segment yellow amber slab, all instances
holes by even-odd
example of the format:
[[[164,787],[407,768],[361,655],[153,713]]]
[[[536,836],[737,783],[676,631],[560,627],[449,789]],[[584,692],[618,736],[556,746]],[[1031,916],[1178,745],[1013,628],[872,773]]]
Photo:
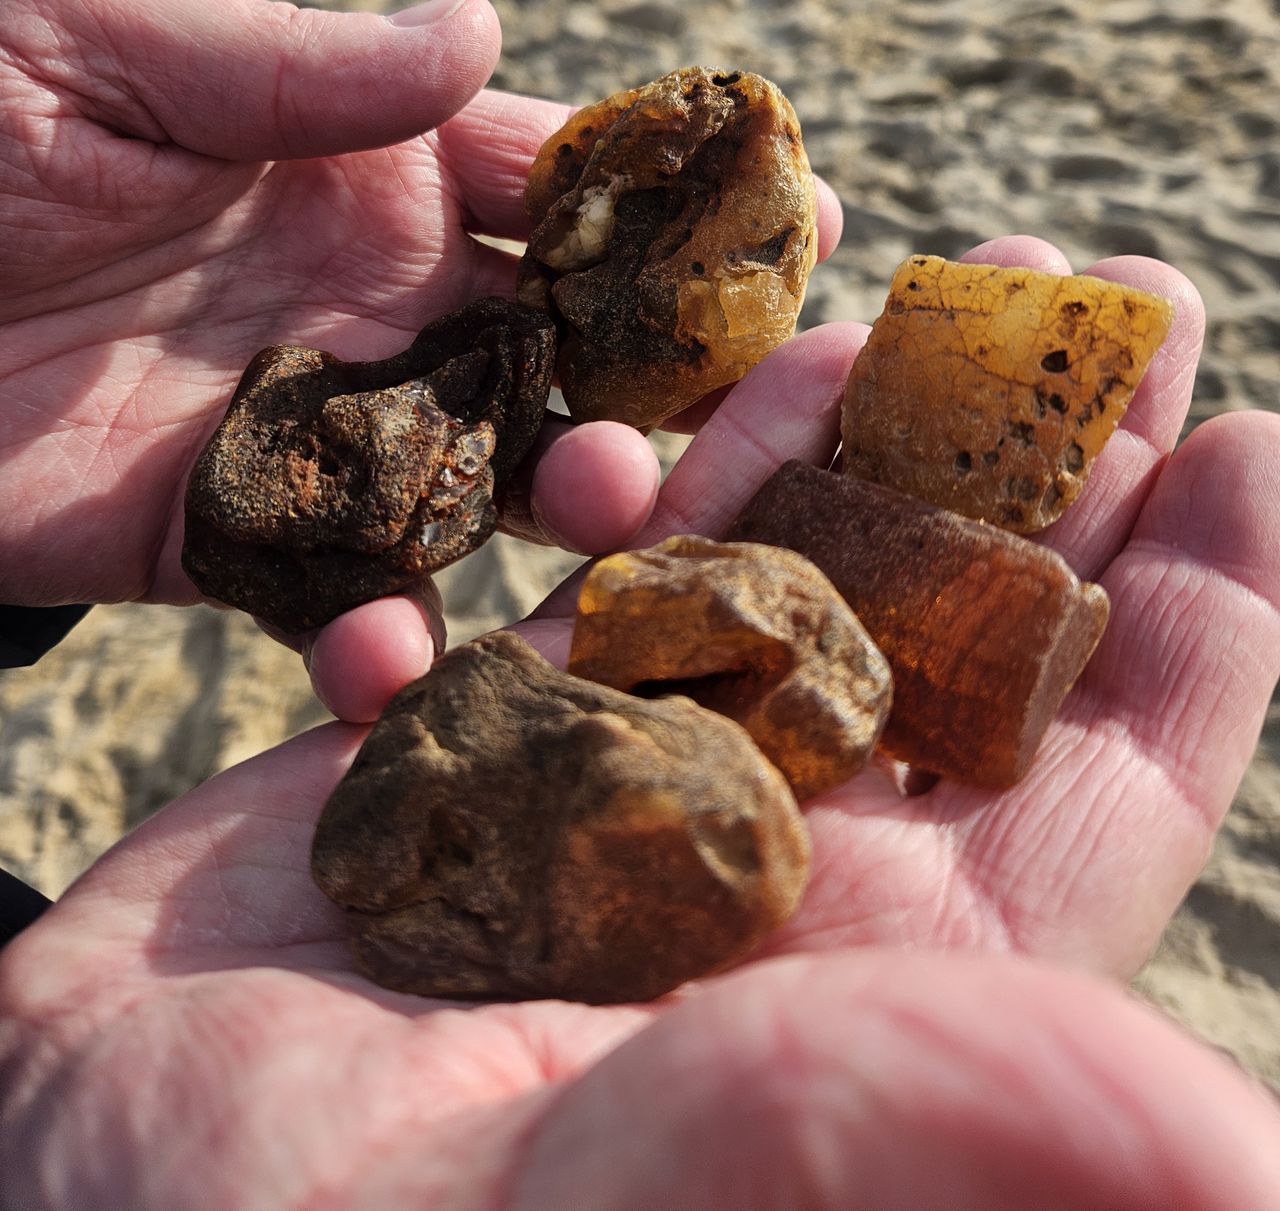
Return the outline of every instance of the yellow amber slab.
[[[844,472],[884,484],[941,507],[1021,533],[1034,532],[1055,521],[1080,493],[1093,461],[1119,423],[1150,362],[1168,332],[1174,312],[1169,301],[1099,278],[949,262],[937,257],[912,256],[897,269],[885,307],[851,372],[843,403]]]

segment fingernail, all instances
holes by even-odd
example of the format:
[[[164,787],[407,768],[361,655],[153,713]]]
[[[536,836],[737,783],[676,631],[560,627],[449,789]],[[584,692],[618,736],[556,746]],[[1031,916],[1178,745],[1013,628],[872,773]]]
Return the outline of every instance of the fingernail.
[[[405,28],[419,27],[446,19],[463,6],[469,0],[425,0],[423,2],[388,15],[387,20],[394,26]]]

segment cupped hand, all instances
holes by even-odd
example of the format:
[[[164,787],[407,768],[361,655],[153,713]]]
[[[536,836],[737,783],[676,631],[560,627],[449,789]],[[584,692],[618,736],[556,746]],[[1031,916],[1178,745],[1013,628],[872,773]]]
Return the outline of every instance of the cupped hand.
[[[1197,296],[1181,276],[1154,262],[1123,258],[1092,271],[1169,295],[1178,309],[1175,327],[1074,510],[1044,537],[1112,595],[1111,628],[1023,784],[999,794],[940,784],[912,797],[880,768],[806,806],[816,854],[813,882],[795,919],[744,967],[650,1005],[589,1008],[556,1002],[463,1006],[386,992],[354,973],[341,913],[312,886],[307,863],[315,818],[364,733],[333,723],[232,770],[175,803],[118,846],[0,957],[0,1166],[11,1205],[520,1208],[1024,1208],[1028,1206],[1269,1209],[1280,1186],[1280,1115],[1246,1080],[1095,975],[1127,972],[1150,947],[1198,865],[1251,749],[1280,654],[1279,427],[1274,418],[1236,414],[1205,425],[1170,459],[1189,396],[1203,323]],[[836,448],[838,395],[866,328],[833,324],[778,350],[733,391],[668,478],[642,543],[676,532],[718,533],[778,463],[793,456],[825,465]],[[571,585],[520,629],[554,660],[568,647]],[[1053,248],[1027,239],[994,242],[974,257],[1066,271]],[[1045,957],[1095,974],[1049,970]]]
[[[514,259],[474,235],[520,238],[528,233],[521,192],[533,154],[568,113],[567,107],[479,91],[497,59],[500,31],[487,0],[442,0],[394,17],[309,11],[253,0],[210,6],[175,0],[12,0],[0,25],[0,209],[6,230],[0,269],[0,600],[28,605],[126,600],[191,603],[198,595],[181,570],[182,496],[187,474],[252,354],[270,343],[312,344],[354,361],[402,351],[426,322],[478,296],[514,293]],[[617,425],[547,425],[538,452],[573,474],[529,472],[521,491],[522,533],[589,553],[610,549],[627,540],[650,514],[659,479],[656,458],[639,434]],[[315,683],[339,716],[371,720],[393,691],[429,666],[439,614],[432,588],[370,605],[303,639]],[[838,212],[823,191],[824,253],[836,239]]]
[[[1202,425],[1172,454],[1187,413],[1205,326],[1202,303],[1192,284],[1170,267],[1146,258],[1122,256],[1081,270],[1170,298],[1175,308],[1173,327],[1075,505],[1037,538],[1060,552],[1082,578],[1100,582],[1111,598],[1111,619],[1096,653],[1050,729],[1027,778],[1001,793],[942,782],[921,785],[880,763],[805,807],[815,846],[815,875],[800,910],[768,947],[770,955],[877,943],[992,949],[1031,954],[1127,976],[1144,960],[1200,867],[1253,751],[1280,668],[1280,418],[1264,413],[1230,413]],[[797,337],[746,378],[701,431],[663,486],[654,514],[632,545],[648,545],[674,532],[721,535],[761,483],[787,458],[828,466],[837,450],[840,390],[868,329],[859,325],[831,325]],[[566,660],[577,584],[558,589],[523,628],[553,659]],[[1059,250],[1031,237],[1008,237],[981,245],[963,259],[1071,273]]]

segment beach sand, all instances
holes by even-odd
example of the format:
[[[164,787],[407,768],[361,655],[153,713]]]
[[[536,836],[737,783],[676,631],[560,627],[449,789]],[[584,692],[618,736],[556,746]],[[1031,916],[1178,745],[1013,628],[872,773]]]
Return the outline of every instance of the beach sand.
[[[802,324],[876,317],[893,267],[911,251],[953,256],[996,234],[1025,231],[1056,241],[1078,269],[1117,253],[1156,255],[1186,271],[1204,295],[1210,323],[1188,428],[1219,412],[1250,407],[1280,411],[1280,9],[1261,0],[1022,3],[890,2],[675,0],[496,0],[506,35],[496,86],[581,104],[692,63],[751,69],[775,79],[796,105],[813,165],[841,195],[846,225],[841,249],[813,278]],[[152,811],[217,771],[325,718],[296,659],[235,613],[126,606],[101,607],[36,668],[0,674],[0,863],[55,895],[105,847]],[[1274,700],[1254,758],[1207,867],[1134,987],[1280,1090],[1280,701]],[[518,618],[578,560],[500,538],[440,576],[454,642]],[[679,452],[680,439],[662,439],[668,460]]]

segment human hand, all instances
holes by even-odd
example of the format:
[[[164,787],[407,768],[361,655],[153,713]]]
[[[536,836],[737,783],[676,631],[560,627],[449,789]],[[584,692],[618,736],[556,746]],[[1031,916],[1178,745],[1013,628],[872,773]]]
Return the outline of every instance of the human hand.
[[[188,603],[199,597],[179,566],[185,478],[251,355],[271,343],[310,344],[349,360],[381,358],[405,348],[424,322],[479,296],[514,292],[514,259],[472,235],[524,236],[523,183],[535,151],[569,112],[563,106],[489,93],[474,97],[498,58],[497,19],[485,0],[436,4],[436,21],[406,27],[372,14],[325,13],[248,0],[213,6],[170,0],[12,0],[0,32],[0,196],[7,236],[0,254],[0,460],[0,599],[21,604],[131,600]],[[610,549],[627,540],[649,514],[658,483],[657,459],[639,434],[620,425],[549,425],[517,493],[547,539],[587,553]],[[320,696],[344,719],[371,720],[392,693],[428,667],[439,631],[439,601],[428,583],[415,594],[368,604],[299,640]],[[823,253],[836,241],[839,209],[823,190]]]
[[[1077,503],[1041,536],[1084,578],[1101,582],[1112,599],[1111,623],[1078,686],[1068,697],[1026,779],[1003,793],[910,777],[905,795],[899,771],[875,764],[855,780],[804,805],[815,848],[814,878],[797,915],[766,947],[771,955],[878,943],[1011,950],[1127,976],[1145,959],[1200,867],[1255,746],[1280,663],[1280,417],[1237,412],[1206,423],[1170,458],[1187,412],[1203,334],[1203,308],[1194,287],[1168,265],[1124,256],[1084,271],[1171,298],[1176,312],[1173,327]],[[631,545],[644,546],[681,532],[719,536],[772,471],[789,457],[826,467],[837,450],[840,390],[868,329],[860,325],[828,325],[793,340],[749,375],[699,434],[663,486],[653,517]],[[520,630],[562,666],[567,659],[577,580],[555,593]],[[963,259],[1068,273],[1066,258],[1044,241],[1014,236],[989,242]]]
[[[1040,1207],[1269,1211],[1280,1183],[1280,1114],[1236,1072],[1111,986],[1011,958],[843,945],[828,935],[652,1005],[589,1007],[552,1001],[466,1006],[387,992],[354,973],[342,915],[310,882],[307,856],[319,804],[354,755],[361,731],[335,722],[225,773],[157,815],[95,866],[55,907],[0,954],[0,1202],[7,1211],[94,1207],[379,1208],[686,1211],[794,1208],[1011,1211]]]
[[[798,915],[744,968],[648,1006],[593,1008],[550,1002],[463,1007],[382,991],[354,973],[341,913],[312,886],[307,863],[315,818],[363,733],[331,724],[224,774],[167,809],[115,849],[0,957],[0,1162],[19,1205],[441,1206],[624,1207],[1269,1207],[1280,1184],[1280,1118],[1238,1075],[1105,985],[1024,962],[1042,956],[1105,972],[1128,972],[1150,946],[1198,864],[1248,755],[1275,668],[1280,451],[1275,418],[1241,415],[1206,424],[1168,461],[1189,397],[1203,319],[1194,291],[1168,267],[1126,257],[1094,271],[1174,297],[1178,321],[1079,503],[1046,537],[1112,594],[1112,627],[1026,781],[1003,794],[941,785],[912,798],[879,767],[808,805],[815,876]],[[644,542],[678,531],[721,531],[755,487],[786,457],[826,463],[836,447],[839,391],[866,329],[835,324],[804,335],[770,357],[733,391],[665,484]],[[568,649],[571,586],[520,630],[553,659]],[[974,259],[1066,269],[1048,245],[1016,238],[977,249]]]

